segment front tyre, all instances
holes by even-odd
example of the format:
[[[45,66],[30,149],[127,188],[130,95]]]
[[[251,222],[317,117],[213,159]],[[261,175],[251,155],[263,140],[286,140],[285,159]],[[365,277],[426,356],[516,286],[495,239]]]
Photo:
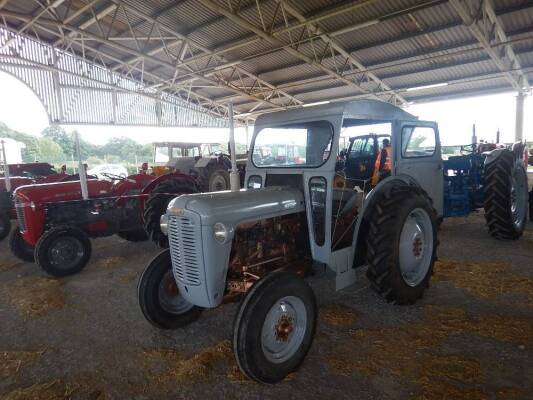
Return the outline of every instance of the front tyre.
[[[30,245],[24,240],[20,231],[18,227],[15,227],[10,235],[9,240],[9,246],[12,253],[14,255],[21,260],[25,262],[34,262],[34,247]]]
[[[293,274],[286,272],[274,272],[261,279],[251,288],[242,301],[237,312],[234,325],[233,343],[234,353],[240,369],[246,376],[260,383],[275,383],[280,381],[300,366],[312,344],[316,326],[317,312],[316,300],[313,291],[303,279]]]
[[[92,248],[90,240],[85,232],[79,228],[67,226],[60,226],[51,229],[43,234],[37,243],[35,250],[35,261],[45,272],[55,277],[65,277],[80,272],[87,264],[91,256]]]
[[[522,236],[527,221],[528,185],[527,174],[520,160],[515,160],[513,153],[510,151],[504,150],[496,159],[485,166],[485,193],[484,206],[486,223],[490,234],[497,239],[514,240]]]
[[[11,230],[11,226],[10,215],[7,213],[1,213],[0,216],[0,241],[6,238],[9,234]]]
[[[161,329],[176,329],[187,325],[197,320],[203,309],[190,303],[181,296],[172,272],[172,264],[169,250],[167,249],[158,254],[155,258],[152,259],[144,271],[139,281],[138,288],[138,297],[141,310],[146,319],[153,325]]]
[[[380,195],[373,207],[369,220],[370,227],[367,239],[367,276],[371,283],[373,289],[388,301],[400,304],[411,304],[421,297],[428,286],[436,257],[437,241],[437,228],[436,213],[428,196],[422,189],[405,185],[386,188]]]

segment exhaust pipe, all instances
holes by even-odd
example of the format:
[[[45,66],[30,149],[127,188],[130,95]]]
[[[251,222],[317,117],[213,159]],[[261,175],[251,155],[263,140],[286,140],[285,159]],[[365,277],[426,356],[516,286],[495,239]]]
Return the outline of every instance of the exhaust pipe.
[[[78,157],[78,168],[79,172],[81,189],[82,197],[85,201],[89,198],[88,193],[88,188],[86,171],[84,166],[82,162],[81,152],[80,148],[79,135],[77,131],[75,131],[75,140],[76,150]]]

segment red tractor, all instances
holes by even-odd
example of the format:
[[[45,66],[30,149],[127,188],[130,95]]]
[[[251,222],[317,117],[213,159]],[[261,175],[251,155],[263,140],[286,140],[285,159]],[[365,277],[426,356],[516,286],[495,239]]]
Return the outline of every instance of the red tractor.
[[[195,180],[185,174],[169,173],[160,177],[149,175],[144,170],[139,173],[125,178],[106,174],[107,180],[87,179],[87,198],[82,195],[83,182],[77,181],[42,184],[20,187],[13,194],[19,227],[13,231],[10,240],[10,246],[13,254],[25,261],[34,261],[49,274],[58,277],[74,274],[84,268],[91,256],[91,238],[110,236],[116,234],[129,241],[139,241],[148,239],[143,227],[143,218],[144,202],[155,187],[165,181],[181,182],[181,192],[176,194],[196,192]]]
[[[11,229],[11,219],[16,219],[16,215],[12,200],[12,192],[17,188],[24,185],[30,185],[38,183],[47,183],[58,182],[72,177],[66,173],[66,168],[63,166],[59,172],[55,171],[53,166],[47,163],[24,163],[22,164],[12,164],[7,166],[9,169],[9,177],[5,177],[3,171],[0,175],[0,241],[7,237]],[[9,178],[9,184],[6,182]],[[10,187],[9,191],[6,189]]]

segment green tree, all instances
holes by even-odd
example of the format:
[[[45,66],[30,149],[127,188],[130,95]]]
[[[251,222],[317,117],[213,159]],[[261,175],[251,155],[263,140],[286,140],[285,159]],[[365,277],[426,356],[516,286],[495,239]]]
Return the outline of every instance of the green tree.
[[[38,157],[37,157],[39,161],[43,161],[51,163],[60,163],[65,161],[65,155],[60,145],[55,142],[49,138],[45,137],[37,139]]]

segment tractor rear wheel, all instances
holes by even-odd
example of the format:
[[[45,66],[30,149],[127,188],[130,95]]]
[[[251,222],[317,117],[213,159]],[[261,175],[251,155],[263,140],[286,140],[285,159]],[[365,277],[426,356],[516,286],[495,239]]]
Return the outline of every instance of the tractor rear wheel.
[[[126,231],[118,232],[118,236],[123,239],[130,242],[139,242],[148,240],[148,236],[144,230],[136,230],[132,231]]]
[[[86,233],[82,230],[78,228],[69,226],[60,226],[51,229],[43,234],[37,243],[35,250],[35,259],[37,264],[47,273],[55,277],[62,277],[72,275],[82,270],[87,264],[91,256],[92,248],[90,240]]]
[[[389,302],[400,304],[411,304],[421,297],[428,286],[436,256],[437,242],[437,228],[436,213],[428,196],[422,189],[411,186],[403,185],[386,188],[379,196],[371,211],[369,219],[369,230],[367,238],[367,261],[368,265],[367,276],[371,283],[372,288]]]
[[[34,247],[26,243],[26,242],[23,238],[21,233],[18,227],[15,227],[12,231],[9,240],[9,246],[12,253],[14,255],[21,260],[25,262],[34,262]]]
[[[0,215],[0,241],[6,238],[9,234],[11,230],[11,226],[10,215],[7,213],[3,213],[1,214]]]
[[[522,236],[526,223],[527,217],[528,189],[527,174],[519,161],[515,162],[514,154],[510,151],[503,151],[495,160],[486,165],[484,178],[485,182],[485,191],[484,206],[486,223],[491,235],[497,239],[514,240]]]
[[[303,279],[294,274],[286,272],[275,272],[265,276],[254,284],[239,305],[233,328],[233,348],[237,363],[241,371],[250,378],[261,383],[275,383],[281,381],[290,373],[296,370],[304,360],[311,346],[315,333],[317,314],[316,300],[312,289]]]
[[[215,169],[210,173],[208,186],[209,188],[209,192],[212,192],[228,190],[230,189],[230,175],[228,171],[224,169]]]
[[[176,197],[182,194],[198,193],[199,192],[195,184],[189,180],[176,178],[167,180],[162,182],[154,188],[145,204],[145,209],[143,217],[144,221],[144,228],[149,238],[161,248],[168,248],[168,237],[161,231],[160,224],[161,216],[166,213],[169,202]]]
[[[138,297],[141,310],[146,319],[153,325],[161,329],[175,329],[186,326],[198,319],[203,309],[192,304],[187,301],[181,296],[172,272],[172,266],[170,252],[167,248],[153,258],[144,271],[139,281],[138,288]]]

